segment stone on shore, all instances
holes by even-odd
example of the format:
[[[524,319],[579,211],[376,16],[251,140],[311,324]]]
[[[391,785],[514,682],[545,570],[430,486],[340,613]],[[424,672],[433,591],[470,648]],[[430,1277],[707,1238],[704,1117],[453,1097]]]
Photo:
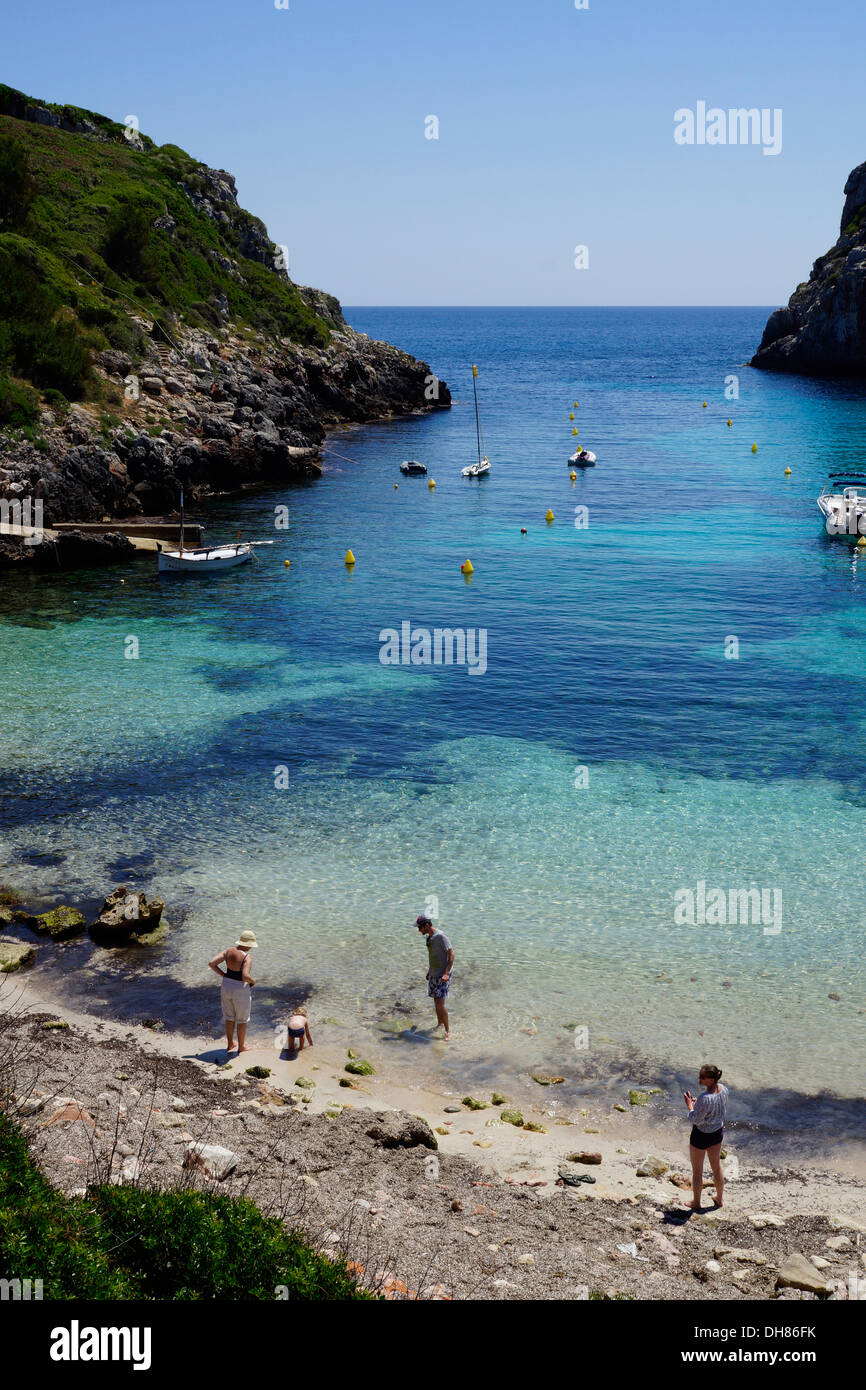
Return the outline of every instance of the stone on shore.
[[[598,1152],[586,1151],[579,1151],[566,1155],[569,1162],[587,1165],[600,1165],[602,1162],[602,1154]]]
[[[641,1162],[636,1171],[636,1175],[642,1177],[654,1177],[659,1178],[669,1171],[670,1165],[664,1160],[657,1156],[649,1155]]]
[[[468,1095],[463,1098],[462,1104],[469,1109],[475,1111],[482,1110],[488,1107],[486,1102],[480,1101],[469,1095]]]
[[[776,1288],[792,1288],[814,1293],[825,1293],[830,1290],[826,1280],[810,1261],[802,1253],[796,1252],[787,1256],[777,1272],[776,1281]]]
[[[522,1113],[515,1109],[506,1108],[501,1111],[500,1119],[504,1122],[512,1125],[516,1127],[522,1127],[524,1122]]]
[[[0,945],[0,973],[13,973],[23,966],[32,963],[36,953],[36,948],[30,944],[7,941],[2,941]]]
[[[366,1134],[383,1148],[406,1148],[420,1146],[432,1149],[438,1149],[438,1143],[432,1130],[425,1120],[419,1117],[398,1112],[376,1114],[373,1124],[366,1130]]]
[[[564,1077],[545,1074],[534,1074],[533,1079],[536,1083],[545,1086],[549,1085],[562,1084],[564,1081]]]
[[[193,1142],[188,1145],[183,1162],[184,1168],[201,1170],[209,1177],[218,1181],[225,1179],[237,1166],[238,1156],[231,1151],[218,1145],[210,1145],[200,1142]]]
[[[629,1104],[633,1106],[646,1106],[648,1102],[648,1098],[646,1093],[638,1090],[629,1090]]]

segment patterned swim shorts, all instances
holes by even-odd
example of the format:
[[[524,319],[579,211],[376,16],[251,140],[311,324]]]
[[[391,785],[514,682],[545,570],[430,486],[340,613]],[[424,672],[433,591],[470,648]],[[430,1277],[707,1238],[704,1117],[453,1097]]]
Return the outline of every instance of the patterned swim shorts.
[[[428,981],[428,996],[437,999],[444,999],[448,997],[450,986],[451,976],[447,982],[443,982],[442,976],[431,976]]]

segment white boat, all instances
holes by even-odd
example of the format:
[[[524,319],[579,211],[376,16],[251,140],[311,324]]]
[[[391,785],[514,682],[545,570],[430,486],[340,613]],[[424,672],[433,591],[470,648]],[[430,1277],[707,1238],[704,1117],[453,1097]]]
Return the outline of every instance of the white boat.
[[[190,549],[186,548],[166,551],[161,549],[158,554],[158,572],[163,573],[185,572],[190,573],[211,573],[230,569],[252,558],[252,542],[237,542],[223,545]]]
[[[252,542],[237,541],[213,546],[188,548],[184,546],[184,513],[183,491],[180,492],[180,524],[179,545],[177,549],[164,550],[159,544],[158,553],[158,573],[214,573],[231,569],[253,558],[253,546],[271,545],[274,541]]]
[[[483,433],[481,429],[476,384],[478,373],[477,365],[473,365],[472,369],[473,375],[473,390],[475,411],[477,446],[477,461],[461,469],[461,476],[471,478],[486,476],[490,470],[490,462],[484,451]]]
[[[597,461],[597,457],[592,451],[580,448],[567,460],[571,466],[584,467],[594,466]]]
[[[485,456],[478,461],[461,470],[461,476],[466,477],[478,477],[486,475],[490,469],[489,459]]]
[[[415,460],[405,460],[400,465],[400,471],[405,475],[427,475],[427,467],[423,464]]]
[[[817,505],[825,519],[825,528],[828,534],[838,536],[866,536],[866,473],[834,473],[828,477],[817,500]]]

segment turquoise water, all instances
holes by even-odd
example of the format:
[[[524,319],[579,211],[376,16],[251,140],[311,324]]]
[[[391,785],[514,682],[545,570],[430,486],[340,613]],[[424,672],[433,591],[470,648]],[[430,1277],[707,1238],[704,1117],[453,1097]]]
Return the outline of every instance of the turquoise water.
[[[332,435],[322,480],[201,509],[212,536],[274,537],[253,565],[206,582],[158,579],[150,556],[123,570],[48,577],[3,576],[0,621],[3,709],[2,878],[44,894],[95,900],[117,881],[132,881],[165,897],[175,930],[161,954],[141,969],[80,947],[57,959],[67,985],[117,1013],[213,1022],[215,997],[202,965],[242,925],[259,932],[257,1009],[264,1022],[294,993],[310,993],[312,1011],[391,1038],[394,1057],[433,1076],[521,1073],[543,1061],[576,1088],[589,1077],[643,1073],[688,1081],[704,1057],[719,1061],[758,1121],[825,1090],[841,1097],[837,1124],[854,1132],[865,1036],[861,861],[866,825],[866,572],[847,542],[826,539],[814,501],[828,469],[861,466],[866,404],[860,388],[759,374],[742,365],[760,337],[766,310],[357,310],[349,321],[424,357],[450,383],[456,403],[451,412]],[[428,1021],[423,947],[411,922],[432,896],[456,948],[453,1052],[398,1030]],[[381,665],[379,632],[411,625],[487,630],[487,670]],[[702,882],[723,889],[763,889],[781,902],[781,930],[765,932],[763,923],[678,925],[675,895]],[[491,477],[477,483],[459,477],[475,450],[470,363],[476,360]],[[598,466],[569,481],[573,400],[580,441],[598,453]],[[403,457],[422,458],[438,487],[398,474]],[[565,1021],[588,1028],[588,1048],[578,1052]],[[289,505],[289,530],[274,529],[274,507]],[[739,376],[739,399],[725,398],[728,375]],[[139,659],[124,658],[127,637],[138,638]],[[575,507],[588,507],[588,527],[575,527]]]

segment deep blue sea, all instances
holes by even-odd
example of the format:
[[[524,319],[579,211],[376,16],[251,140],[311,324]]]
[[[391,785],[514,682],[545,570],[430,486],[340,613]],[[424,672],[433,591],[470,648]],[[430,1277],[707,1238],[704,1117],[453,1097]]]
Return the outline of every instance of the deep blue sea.
[[[815,500],[827,471],[866,465],[866,396],[862,387],[759,373],[746,366],[770,309],[358,309],[345,311],[354,327],[422,356],[453,391],[451,411],[332,434],[322,480],[198,509],[212,536],[274,538],[253,565],[207,581],[158,579],[152,555],[124,569],[31,578],[3,575],[1,604],[3,881],[90,902],[127,879],[165,897],[174,933],[143,968],[78,946],[54,967],[97,1008],[199,1024],[217,1017],[205,962],[241,926],[259,932],[257,1010],[263,1027],[290,995],[309,993],[311,1016],[334,1017],[392,1040],[394,1056],[430,1074],[525,1073],[543,1061],[576,1086],[591,1075],[695,1079],[701,1061],[716,1060],[759,1122],[825,1090],[839,1132],[853,1132],[866,1046],[863,865],[866,819],[866,559],[824,533]],[[486,631],[486,668],[381,664],[380,632],[403,624]],[[428,1023],[423,947],[411,923],[429,903],[456,947],[452,1051],[404,1028]],[[676,904],[702,892],[758,889],[774,915],[683,924]],[[475,362],[490,476],[477,482],[459,476],[475,453],[471,364]],[[598,465],[569,480],[568,456],[578,442],[597,452]],[[402,458],[423,460],[437,486],[398,473]],[[274,529],[278,506],[289,506],[289,529]]]

